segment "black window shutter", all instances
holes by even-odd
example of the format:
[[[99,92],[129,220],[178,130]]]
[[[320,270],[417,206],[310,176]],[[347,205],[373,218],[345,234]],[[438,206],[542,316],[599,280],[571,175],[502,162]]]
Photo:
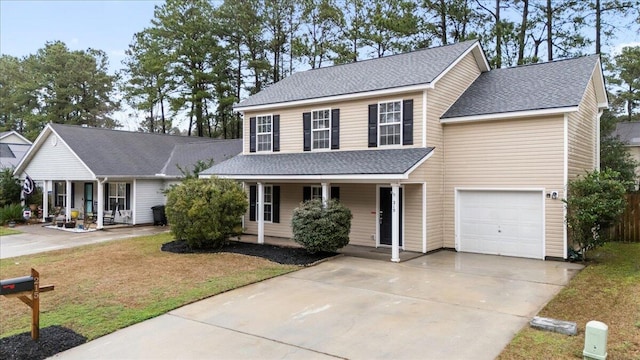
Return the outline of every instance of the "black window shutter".
[[[303,201],[307,201],[311,199],[311,188],[310,186],[306,186],[304,187],[303,188]]]
[[[403,145],[413,145],[413,100],[411,99],[409,100],[404,100],[403,103]]]
[[[249,220],[252,221],[256,221],[256,208],[257,192],[257,188],[254,184],[249,187],[249,194],[250,192],[249,199],[250,204],[249,211]]]
[[[339,134],[340,110],[338,109],[333,109],[331,113],[331,149],[339,149]]]
[[[331,189],[331,194],[330,198],[335,200],[339,200],[340,198],[340,188],[336,186],[337,187],[332,186]]]
[[[109,210],[109,183],[105,183],[103,184],[104,190],[104,210]]]
[[[304,138],[303,145],[303,150],[306,151],[310,151],[311,149],[311,114],[312,113],[308,112],[307,113],[303,113],[303,134]]]
[[[75,184],[73,183],[71,183],[71,208],[75,208]]]
[[[250,144],[250,152],[256,152],[256,118],[251,116],[250,121],[250,138],[249,136]]]
[[[273,197],[272,202],[272,223],[279,223],[280,217],[279,219],[280,205],[280,186],[273,186],[272,189],[272,193]]]
[[[125,209],[123,210],[130,210],[131,198],[131,184],[127,183],[126,186],[125,206]]]
[[[369,105],[368,128],[368,147],[377,147],[377,138],[378,116],[378,105],[376,104]]]
[[[274,115],[273,118],[272,128],[273,140],[273,144],[272,148],[274,152],[276,152],[280,151],[280,142],[279,125],[280,115]]]

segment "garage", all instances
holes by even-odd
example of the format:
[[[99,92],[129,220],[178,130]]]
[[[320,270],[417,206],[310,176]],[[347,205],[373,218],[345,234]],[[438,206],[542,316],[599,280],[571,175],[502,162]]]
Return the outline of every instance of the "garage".
[[[457,190],[457,207],[456,230],[458,243],[457,250],[465,252],[544,259],[544,199],[542,191],[515,191],[473,190]]]

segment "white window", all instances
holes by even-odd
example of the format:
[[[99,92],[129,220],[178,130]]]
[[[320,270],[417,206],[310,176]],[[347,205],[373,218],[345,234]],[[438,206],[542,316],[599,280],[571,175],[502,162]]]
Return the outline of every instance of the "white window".
[[[271,222],[272,220],[273,192],[272,186],[264,186],[264,221],[267,222]]]
[[[126,210],[126,183],[109,183],[109,187],[108,206],[107,210],[114,210],[117,206],[119,210]]]
[[[55,182],[54,184],[55,190],[54,188],[55,197],[54,202],[54,206],[59,207],[66,207],[66,183],[64,182]]]
[[[266,115],[264,116],[257,116],[256,121],[257,129],[256,133],[257,143],[257,151],[272,151],[272,115]]]
[[[329,109],[323,110],[317,110],[312,112],[312,130],[311,134],[312,138],[312,149],[330,149],[330,124],[331,120],[330,115],[331,113]]]
[[[322,187],[320,186],[312,186],[311,189],[311,199],[322,199]]]
[[[389,145],[398,145],[402,144],[401,134],[402,134],[402,101],[391,101],[393,102],[379,103],[378,108],[379,144],[380,146]]]

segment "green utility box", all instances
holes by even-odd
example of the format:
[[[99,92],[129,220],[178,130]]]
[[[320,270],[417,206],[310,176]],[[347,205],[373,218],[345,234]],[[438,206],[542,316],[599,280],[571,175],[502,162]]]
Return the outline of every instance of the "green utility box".
[[[583,359],[588,360],[594,359],[597,360],[605,360],[607,357],[607,349],[608,327],[607,325],[599,321],[590,321],[586,324],[585,335],[585,344],[583,352]]]

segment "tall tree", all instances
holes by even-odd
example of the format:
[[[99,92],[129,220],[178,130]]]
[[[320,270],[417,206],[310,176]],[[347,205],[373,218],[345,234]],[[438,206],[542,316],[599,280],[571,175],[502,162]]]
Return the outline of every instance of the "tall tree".
[[[371,0],[341,0],[337,5],[343,10],[343,14],[345,21],[345,25],[340,32],[338,41],[334,44],[333,49],[336,54],[334,60],[334,64],[341,64],[354,62],[358,61],[360,52],[369,42],[365,37],[371,27],[366,16],[366,11],[367,5]]]
[[[271,64],[272,71],[270,80],[274,83],[279,81],[283,76],[283,55],[287,52],[286,45],[288,44],[289,26],[289,19],[291,15],[295,10],[294,4],[293,0],[264,0],[262,11],[262,17],[264,22],[266,33],[266,39],[267,48],[272,59]]]
[[[367,17],[370,23],[370,27],[364,38],[368,40],[369,44],[373,49],[372,54],[375,57],[381,57],[389,53],[405,52],[412,49],[411,39],[418,31],[417,25],[418,20],[414,13],[416,9],[416,5],[414,2],[405,0],[388,0],[386,1],[376,1],[368,8]]]
[[[602,43],[607,41],[607,39],[611,38],[620,27],[630,25],[620,20],[635,11],[638,16],[640,16],[640,0],[594,0],[589,3],[588,10],[583,16],[578,18],[579,21],[588,23],[595,22],[595,51],[598,55],[602,53]]]
[[[303,0],[302,4],[300,20],[300,36],[294,38],[292,44],[294,56],[305,59],[305,61],[312,69],[322,67],[323,63],[329,60],[331,55],[332,45],[338,40],[338,32],[344,23],[343,15],[333,0]]]
[[[616,85],[617,89],[614,90],[615,96],[613,100],[613,105],[618,107],[621,111],[621,115],[628,121],[640,120],[640,45],[633,47],[624,47],[621,53],[614,57],[614,62],[608,66],[614,75],[608,78],[610,84]]]

